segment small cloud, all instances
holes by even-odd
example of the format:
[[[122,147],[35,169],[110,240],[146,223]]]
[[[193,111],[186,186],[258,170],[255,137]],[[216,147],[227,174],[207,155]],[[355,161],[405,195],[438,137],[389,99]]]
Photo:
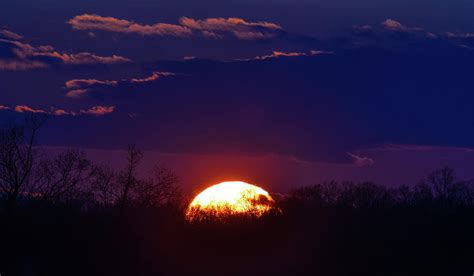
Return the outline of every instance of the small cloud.
[[[194,56],[186,56],[182,58],[184,59],[182,60],[193,60],[197,58]]]
[[[65,89],[72,89],[66,93],[66,97],[73,98],[79,98],[84,96],[91,92],[93,88],[101,87],[105,87],[116,86],[122,83],[141,84],[155,81],[161,78],[167,77],[176,75],[174,73],[166,72],[153,72],[150,76],[143,78],[136,78],[120,80],[108,80],[86,79],[76,79],[70,80],[65,83]]]
[[[90,90],[88,89],[73,89],[75,90],[71,90],[66,93],[66,97],[73,98],[80,98],[88,94]]]
[[[361,30],[366,31],[371,30],[373,29],[371,25],[353,25],[352,28],[356,30]]]
[[[446,36],[450,38],[474,38],[474,33],[468,32],[445,32],[445,36]]]
[[[408,27],[402,24],[398,21],[391,19],[387,19],[381,23],[384,27],[384,28],[392,31],[405,32],[418,31],[422,30],[421,28],[417,27]]]
[[[27,60],[5,59],[1,59],[0,57],[0,70],[11,71],[23,71],[37,69],[44,68],[48,67],[48,64],[42,62],[36,61]]]
[[[14,110],[17,112],[22,113],[28,112],[29,113],[38,113],[47,114],[48,112],[44,110],[40,109],[35,109],[31,107],[24,105],[17,105]]]
[[[333,52],[327,51],[315,50],[311,50],[308,52],[291,52],[273,51],[271,55],[258,56],[252,59],[245,59],[242,61],[259,60],[264,60],[277,58],[284,57],[293,57],[310,56],[314,56],[326,54],[333,54]]]
[[[18,113],[28,113],[45,114],[55,116],[73,116],[86,115],[101,116],[109,114],[113,112],[115,108],[114,106],[94,106],[88,109],[83,109],[78,112],[72,111],[68,111],[64,109],[52,107],[50,108],[51,112],[43,109],[38,109],[25,105],[16,105],[13,109],[7,106],[0,105],[0,111],[5,110],[12,110]]]
[[[371,158],[364,156],[360,156],[352,153],[348,153],[348,155],[352,157],[354,164],[358,167],[369,167],[374,165],[375,161]]]
[[[53,115],[58,116],[62,116],[71,115],[71,113],[63,109],[54,109],[52,113]]]
[[[310,56],[323,55],[328,55],[333,54],[335,53],[331,51],[317,50],[310,50],[309,54]]]
[[[176,75],[174,73],[166,72],[153,72],[151,76],[144,78],[136,78],[128,80],[124,80],[127,82],[127,81],[131,83],[141,83],[152,82],[158,80],[159,78],[172,76]]]
[[[2,30],[0,30],[0,36],[1,36],[7,39],[18,40],[24,39],[22,38],[24,37],[20,35],[11,31],[4,29]]]
[[[114,106],[95,106],[91,108],[86,110],[82,110],[81,109],[80,114],[92,115],[97,116],[101,116],[109,114],[113,112],[115,108]]]
[[[118,81],[108,80],[100,81],[102,80],[90,79],[72,79],[74,80],[70,80],[65,83],[65,87],[69,89],[79,88],[91,86],[96,85],[110,85],[112,86],[117,85]]]

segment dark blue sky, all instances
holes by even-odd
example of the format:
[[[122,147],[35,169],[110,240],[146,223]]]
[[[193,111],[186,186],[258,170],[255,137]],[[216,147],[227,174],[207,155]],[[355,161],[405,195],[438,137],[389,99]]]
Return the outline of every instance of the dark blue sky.
[[[29,112],[43,112],[51,115],[42,137],[44,145],[104,149],[110,153],[129,144],[136,144],[148,151],[177,155],[165,156],[178,168],[180,158],[187,164],[196,164],[217,155],[222,162],[222,167],[198,172],[182,172],[184,179],[211,180],[213,176],[246,177],[280,187],[298,172],[298,182],[305,183],[333,178],[383,181],[395,185],[393,178],[409,168],[404,159],[423,160],[419,170],[410,169],[409,177],[400,177],[401,181],[415,181],[434,166],[449,165],[456,167],[463,177],[474,177],[472,163],[458,161],[471,157],[474,146],[474,125],[472,67],[474,63],[474,3],[470,1],[295,1],[130,1],[42,1],[20,0],[0,3],[0,123],[5,123]],[[246,158],[260,158],[257,167],[287,171],[276,178],[242,166]],[[276,156],[287,161],[276,166],[264,156]],[[316,165],[318,173],[307,173]],[[103,154],[95,155],[98,159],[107,159]]]

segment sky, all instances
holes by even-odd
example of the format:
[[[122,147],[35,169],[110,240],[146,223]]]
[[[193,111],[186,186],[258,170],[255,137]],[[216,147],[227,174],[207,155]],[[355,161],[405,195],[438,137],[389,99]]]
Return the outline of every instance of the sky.
[[[280,191],[329,180],[374,181],[392,186],[416,183],[431,171],[443,166],[454,167],[461,178],[474,179],[474,124],[472,66],[474,59],[474,2],[465,0],[441,1],[417,0],[413,1],[277,0],[214,1],[100,0],[18,0],[0,2],[0,124],[6,124],[28,113],[47,113],[50,117],[41,134],[41,143],[53,150],[74,147],[85,149],[93,159],[120,167],[120,157],[127,145],[136,145],[145,151],[147,165],[157,162],[165,162],[178,172],[185,187],[190,189],[222,180],[245,180]]]

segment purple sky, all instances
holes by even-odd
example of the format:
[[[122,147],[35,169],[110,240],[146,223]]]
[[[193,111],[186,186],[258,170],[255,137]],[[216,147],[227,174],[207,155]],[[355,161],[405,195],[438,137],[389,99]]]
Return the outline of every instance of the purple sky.
[[[42,144],[51,147],[77,147],[86,149],[93,159],[121,166],[116,157],[131,143],[146,151],[145,167],[157,161],[165,162],[178,171],[186,188],[190,189],[221,180],[247,180],[279,191],[332,179],[340,180],[375,181],[389,185],[414,184],[431,171],[442,166],[454,166],[461,178],[474,179],[474,87],[471,74],[474,60],[474,4],[469,1],[352,1],[279,0],[275,1],[159,1],[143,0],[95,1],[19,0],[0,3],[0,124],[6,124],[28,112],[49,113],[50,118],[41,135]]]

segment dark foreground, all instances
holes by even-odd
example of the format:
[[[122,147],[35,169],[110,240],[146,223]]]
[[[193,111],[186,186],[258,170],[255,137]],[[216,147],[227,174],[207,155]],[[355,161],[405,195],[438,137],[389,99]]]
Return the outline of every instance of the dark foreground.
[[[279,203],[279,211],[259,219],[239,218],[190,224],[182,218],[182,210],[175,206],[162,206],[154,208],[88,208],[67,205],[30,203],[17,207],[14,213],[1,213],[1,247],[0,272],[2,276],[17,275],[472,275],[474,271],[474,211],[472,203],[472,189],[461,193],[438,194],[431,188],[425,191],[421,188],[390,190],[369,183],[341,185],[331,183],[295,191]]]

